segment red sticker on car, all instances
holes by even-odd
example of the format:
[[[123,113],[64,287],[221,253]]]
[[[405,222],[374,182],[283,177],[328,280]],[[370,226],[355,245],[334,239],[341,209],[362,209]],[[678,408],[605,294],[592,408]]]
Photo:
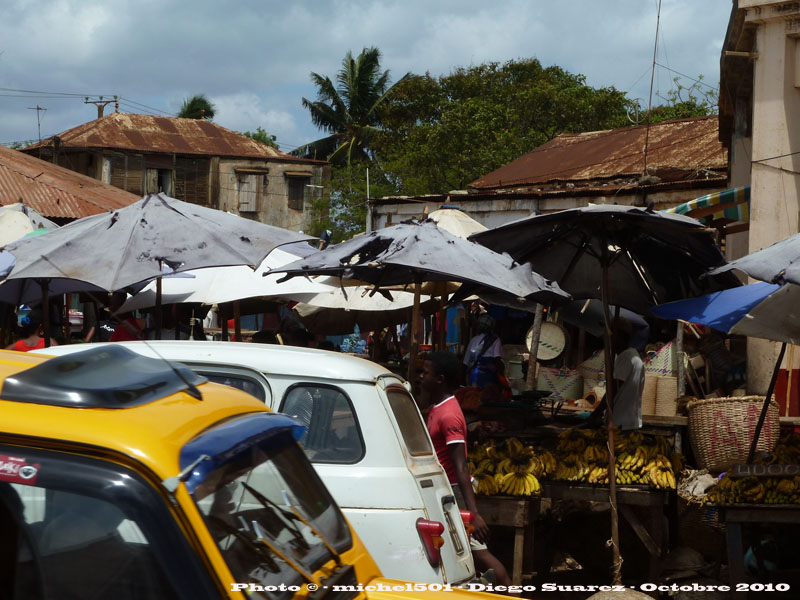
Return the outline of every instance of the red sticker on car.
[[[25,458],[6,455],[0,455],[0,481],[10,482],[27,485],[34,485],[39,471],[39,464],[29,464]]]

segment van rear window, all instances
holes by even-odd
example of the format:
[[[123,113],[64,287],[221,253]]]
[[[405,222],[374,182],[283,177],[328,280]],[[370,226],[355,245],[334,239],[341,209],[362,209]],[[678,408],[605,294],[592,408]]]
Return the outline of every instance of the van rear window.
[[[421,418],[413,398],[404,390],[400,388],[389,388],[386,392],[389,403],[409,452],[413,456],[428,455],[433,453],[428,433],[425,425]]]
[[[307,426],[307,431],[299,441],[311,461],[317,463],[340,463],[351,464],[360,461],[365,453],[365,447],[357,419],[349,398],[340,390],[334,387],[311,384],[299,384],[289,389],[284,398],[280,411],[298,419]]]

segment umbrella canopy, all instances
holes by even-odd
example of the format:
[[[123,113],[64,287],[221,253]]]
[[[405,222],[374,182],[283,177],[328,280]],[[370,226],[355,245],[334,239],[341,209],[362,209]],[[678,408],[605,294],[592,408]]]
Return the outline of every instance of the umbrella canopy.
[[[378,286],[389,286],[425,281],[457,281],[474,284],[518,297],[534,297],[545,303],[564,299],[568,296],[554,283],[546,280],[533,271],[529,265],[519,265],[509,257],[448,233],[430,220],[401,224],[370,232],[326,249],[299,261],[275,270],[291,276],[304,275],[331,275],[354,279]]]
[[[288,264],[315,251],[310,245],[303,244],[290,244],[274,250],[261,262],[255,271],[246,266],[212,267],[188,271],[192,278],[165,277],[162,281],[162,304],[194,303],[207,304],[218,304],[238,300],[261,297],[283,298],[289,300],[306,300],[318,294],[339,290],[337,278],[321,277],[312,279],[301,278],[278,284],[281,274],[268,274],[262,277],[262,272]],[[157,298],[157,282],[151,282],[140,291],[129,298],[120,308],[121,313],[155,306]]]
[[[650,310],[655,316],[703,324],[728,334],[737,334],[800,345],[800,286],[792,284],[781,285],[760,282],[703,296],[669,303],[654,307]]]
[[[735,277],[729,276],[717,281],[700,278],[708,269],[724,264],[724,258],[714,241],[713,232],[694,219],[680,215],[656,212],[645,208],[611,205],[596,205],[526,218],[474,235],[469,238],[499,252],[507,252],[518,261],[527,261],[544,277],[555,281],[576,299],[599,298],[601,289],[602,263],[606,261],[608,281],[608,304],[622,306],[640,314],[652,305],[740,285]]]
[[[474,233],[487,230],[486,227],[459,209],[448,208],[432,211],[427,217],[436,222],[438,226],[452,234],[465,239]]]
[[[352,333],[356,324],[361,331],[377,330],[387,326],[411,321],[414,302],[414,294],[409,292],[391,291],[391,300],[378,293],[370,296],[371,288],[358,286],[332,292],[318,294],[297,305],[293,308],[306,328],[315,334],[334,335]],[[440,309],[438,300],[423,297],[420,308],[422,314],[430,314]]]
[[[710,276],[727,272],[735,269],[743,272],[753,278],[770,283],[791,283],[800,285],[800,234],[795,234],[764,249],[752,253],[709,271]]]
[[[9,280],[24,278],[33,279],[62,278],[85,282],[108,291],[119,290],[162,274],[162,265],[167,265],[175,272],[213,266],[246,265],[254,268],[276,247],[287,243],[315,239],[310,236],[267,225],[217,210],[179,201],[161,194],[150,194],[140,201],[119,210],[84,218],[42,236],[17,241],[5,246],[17,259],[16,265],[8,276]]]
[[[605,323],[602,312],[602,303],[598,300],[575,300],[558,307],[558,318],[568,323],[580,328],[597,337],[603,337],[605,329]],[[619,315],[631,324],[632,330],[630,342],[632,346],[642,351],[649,340],[650,324],[640,315],[627,309],[619,308]],[[609,317],[612,318],[616,312],[616,307],[610,306]]]

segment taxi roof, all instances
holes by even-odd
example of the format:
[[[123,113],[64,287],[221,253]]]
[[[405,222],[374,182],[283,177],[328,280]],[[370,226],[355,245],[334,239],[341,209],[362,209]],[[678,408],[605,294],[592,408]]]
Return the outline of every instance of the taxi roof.
[[[174,476],[179,469],[179,454],[185,444],[210,427],[231,417],[247,413],[268,411],[263,403],[250,395],[230,387],[204,382],[198,386],[203,400],[198,400],[184,390],[148,403],[124,408],[79,408],[13,401],[0,399],[0,441],[18,443],[20,436],[56,442],[60,445],[87,445],[119,452],[143,463],[158,475],[164,478]],[[49,357],[11,351],[0,351],[0,386],[8,378],[47,361]]]

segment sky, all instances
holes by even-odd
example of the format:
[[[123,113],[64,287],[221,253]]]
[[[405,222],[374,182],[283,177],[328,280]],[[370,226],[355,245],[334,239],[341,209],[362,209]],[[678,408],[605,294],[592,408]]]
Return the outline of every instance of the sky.
[[[284,152],[321,136],[302,106],[302,98],[315,99],[317,91],[310,79],[311,71],[334,78],[348,49],[357,55],[364,47],[378,47],[393,82],[405,73],[445,75],[460,67],[535,57],[545,66],[557,65],[573,73],[583,74],[591,87],[612,86],[647,105],[653,73],[653,105],[668,93],[675,76],[686,86],[703,74],[703,85],[718,86],[720,52],[731,9],[731,0],[662,0],[659,21],[657,0],[281,0],[3,0],[3,17],[0,21],[0,144],[29,140],[47,137],[96,118],[97,109],[84,101],[119,96],[121,111],[174,116],[185,98],[202,92],[216,105],[215,123],[237,131],[252,131],[260,126],[275,136]],[[659,29],[655,71],[653,65],[657,22]]]

